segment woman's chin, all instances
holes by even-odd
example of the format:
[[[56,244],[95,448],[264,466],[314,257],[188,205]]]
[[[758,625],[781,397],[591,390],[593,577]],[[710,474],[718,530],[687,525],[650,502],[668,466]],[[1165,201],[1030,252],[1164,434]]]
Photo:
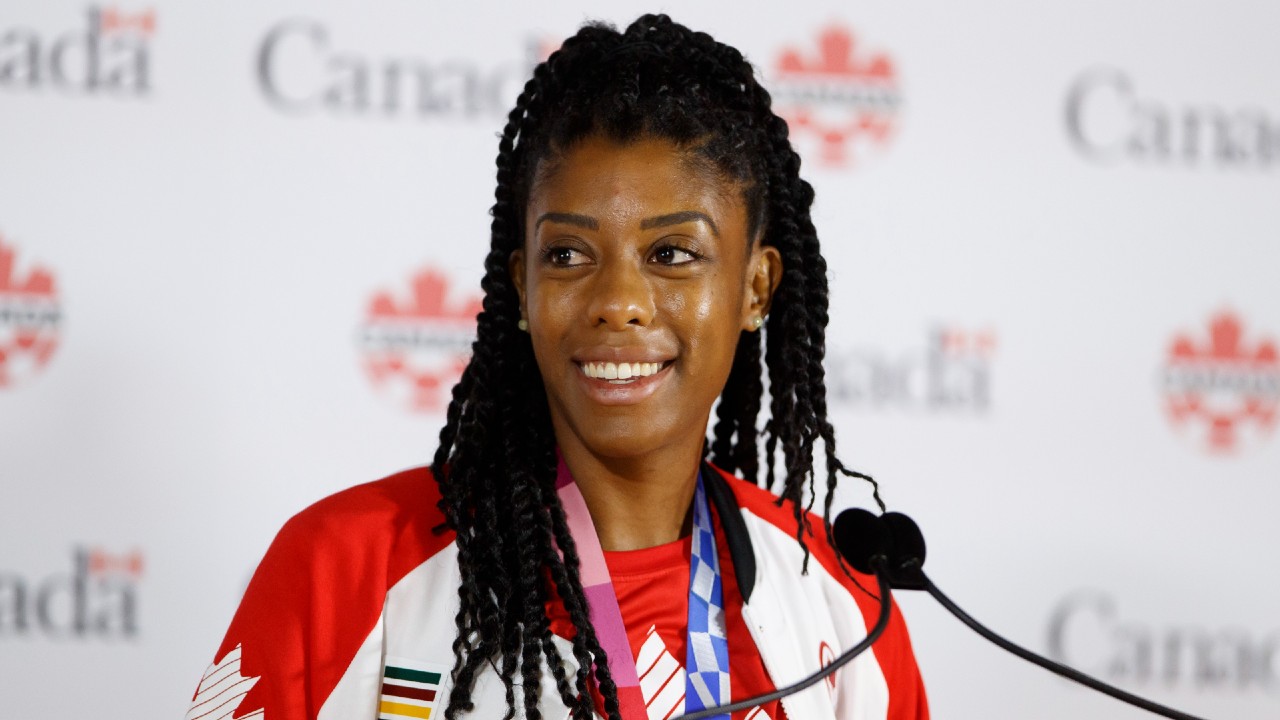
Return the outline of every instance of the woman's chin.
[[[680,443],[687,433],[679,433],[668,427],[655,427],[651,417],[635,418],[614,416],[601,418],[584,418],[582,423],[571,423],[578,444],[597,457],[617,460],[628,459],[637,459]],[[705,427],[701,433],[692,430],[692,436],[701,439],[705,434]]]

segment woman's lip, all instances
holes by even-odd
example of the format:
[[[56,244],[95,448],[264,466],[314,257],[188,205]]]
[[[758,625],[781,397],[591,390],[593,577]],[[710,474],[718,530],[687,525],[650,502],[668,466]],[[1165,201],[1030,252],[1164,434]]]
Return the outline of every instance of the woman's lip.
[[[572,356],[572,361],[579,365],[591,363],[613,363],[617,364],[650,363],[666,364],[674,360],[673,355],[640,350],[619,349],[603,349],[586,352]]]
[[[652,396],[670,376],[674,361],[663,362],[663,367],[656,373],[649,376],[634,378],[626,382],[621,382],[587,377],[580,364],[575,367],[575,374],[588,397],[601,405],[614,406],[622,406],[636,404]]]
[[[585,373],[587,365],[611,365],[617,368],[622,366],[645,365],[655,365],[659,366],[659,370],[673,363],[673,359],[665,360],[650,360],[628,361],[608,361],[596,360],[574,361],[574,364]]]

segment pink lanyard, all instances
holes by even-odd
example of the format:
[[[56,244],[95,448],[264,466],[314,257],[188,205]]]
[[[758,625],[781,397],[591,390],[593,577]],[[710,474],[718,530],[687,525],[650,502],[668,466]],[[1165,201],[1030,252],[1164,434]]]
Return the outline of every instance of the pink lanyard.
[[[648,715],[626,631],[601,545],[585,501],[564,460],[560,457],[556,489],[578,552],[580,567],[580,577],[589,606],[590,619],[598,639],[609,659],[608,667],[616,685],[621,714],[625,720],[645,720]]]
[[[723,588],[710,512],[700,473],[695,492],[693,512],[694,523],[690,575],[685,678],[685,711],[701,710],[729,702],[730,693],[729,657],[723,603]],[[578,550],[581,580],[589,607],[590,620],[602,647],[608,656],[608,665],[615,683],[622,717],[626,720],[645,720],[648,715],[630,645],[602,548],[586,503],[564,460],[560,457],[556,487],[570,531]],[[716,716],[717,720],[729,720],[728,713]]]

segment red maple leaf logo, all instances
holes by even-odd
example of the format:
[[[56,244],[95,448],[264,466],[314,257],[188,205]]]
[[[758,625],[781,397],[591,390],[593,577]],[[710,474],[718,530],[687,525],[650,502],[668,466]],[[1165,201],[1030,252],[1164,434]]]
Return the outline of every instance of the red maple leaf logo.
[[[977,331],[967,331],[950,328],[939,329],[939,341],[944,352],[954,355],[974,354],[984,357],[992,356],[997,348],[997,340],[994,332],[989,330]]]
[[[776,65],[777,81],[775,87],[777,110],[787,121],[794,135],[809,135],[819,141],[819,161],[827,165],[844,165],[850,162],[854,146],[859,143],[881,145],[887,143],[895,123],[900,97],[897,71],[891,58],[883,52],[869,53],[860,58],[854,33],[834,24],[818,34],[816,54],[808,55],[797,49],[783,49]]]
[[[127,13],[115,7],[106,7],[101,12],[101,28],[103,32],[135,31],[141,34],[150,35],[154,33],[156,28],[156,12],[153,8],[135,13]]]
[[[417,411],[431,412],[443,408],[445,391],[460,377],[468,361],[468,351],[481,305],[479,298],[454,299],[450,297],[450,282],[445,274],[427,268],[412,277],[410,294],[402,300],[389,292],[377,292],[369,302],[363,327],[365,371],[375,385],[408,388],[408,406]]]
[[[58,346],[58,326],[60,314],[54,279],[50,271],[34,266],[23,278],[18,275],[16,263],[16,249],[4,245],[4,238],[0,235],[0,389],[13,384],[19,376],[35,373],[49,362]]]
[[[783,77],[791,75],[823,74],[853,78],[865,78],[892,82],[896,76],[892,62],[885,54],[872,54],[864,61],[857,60],[854,53],[855,41],[852,32],[838,26],[830,26],[818,35],[818,52],[807,59],[802,52],[794,49],[783,50],[778,63],[779,75]]]
[[[142,575],[144,564],[142,553],[136,550],[127,554],[111,554],[99,548],[93,548],[89,554],[88,563],[88,572],[95,575],[128,574],[138,578]]]
[[[1197,421],[1208,424],[1208,446],[1215,451],[1232,451],[1238,447],[1241,425],[1254,422],[1261,430],[1269,431],[1275,423],[1280,402],[1280,358],[1275,344],[1269,340],[1259,340],[1252,344],[1246,343],[1239,316],[1229,311],[1222,311],[1210,319],[1208,340],[1200,341],[1188,335],[1177,335],[1171,344],[1166,372],[1167,411],[1175,424]]]
[[[369,304],[368,316],[373,319],[410,318],[425,320],[453,320],[474,322],[481,306],[479,299],[474,299],[451,303],[449,297],[449,280],[445,275],[432,269],[425,269],[411,279],[411,294],[405,301],[399,302],[391,292],[380,292],[375,294]]]

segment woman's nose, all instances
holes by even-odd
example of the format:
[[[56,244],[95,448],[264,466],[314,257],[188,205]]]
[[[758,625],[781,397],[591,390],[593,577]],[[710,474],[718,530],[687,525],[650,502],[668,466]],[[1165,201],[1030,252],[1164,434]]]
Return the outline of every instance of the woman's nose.
[[[642,270],[631,263],[614,262],[600,268],[592,291],[593,295],[589,310],[589,320],[594,327],[602,325],[613,330],[622,330],[631,325],[646,326],[652,322],[656,308],[651,285]]]

